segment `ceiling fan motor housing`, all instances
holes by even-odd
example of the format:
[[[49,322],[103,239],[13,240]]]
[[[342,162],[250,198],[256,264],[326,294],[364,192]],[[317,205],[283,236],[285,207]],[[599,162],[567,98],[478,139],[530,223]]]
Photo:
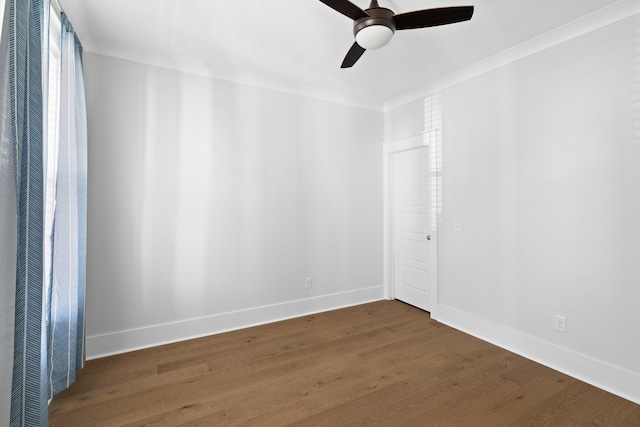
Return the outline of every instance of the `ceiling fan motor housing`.
[[[358,19],[354,23],[354,36],[358,34],[359,31],[366,27],[377,25],[388,27],[393,32],[395,32],[396,28],[393,18],[394,14],[391,10],[384,8],[377,7],[364,10],[370,16]]]

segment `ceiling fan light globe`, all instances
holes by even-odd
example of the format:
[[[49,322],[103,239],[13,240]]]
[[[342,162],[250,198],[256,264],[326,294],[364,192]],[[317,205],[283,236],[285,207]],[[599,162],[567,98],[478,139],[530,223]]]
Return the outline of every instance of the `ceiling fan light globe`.
[[[384,25],[370,25],[359,30],[356,35],[356,41],[363,49],[377,49],[382,47],[389,43],[394,33],[392,29]]]

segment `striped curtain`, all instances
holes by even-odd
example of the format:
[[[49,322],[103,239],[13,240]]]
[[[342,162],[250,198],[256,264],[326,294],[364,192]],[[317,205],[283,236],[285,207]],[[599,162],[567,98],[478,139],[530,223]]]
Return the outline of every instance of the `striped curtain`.
[[[7,2],[4,15],[0,47],[0,198],[0,426],[10,426],[10,416],[13,367],[15,308],[17,241],[17,207],[15,181],[13,140],[10,109],[9,86],[9,45],[8,41],[9,33],[9,2]]]
[[[84,292],[86,224],[86,122],[82,82],[81,47],[70,24],[63,17],[62,45],[68,47],[61,56],[60,107],[60,135],[46,135],[45,129],[48,81],[49,0],[6,0],[0,47],[0,349],[0,426],[46,426],[48,422],[47,400],[74,381],[75,371],[84,365]],[[46,137],[60,139],[58,174],[52,181],[56,185],[53,239],[45,238],[45,178]],[[45,245],[51,245],[51,278],[45,281]]]
[[[84,366],[85,359],[84,342],[84,326],[86,247],[87,136],[82,64],[82,46],[64,12],[62,16],[61,47],[60,111],[59,143],[54,227],[49,346],[49,363],[50,395],[52,396],[65,389],[75,380],[75,372]]]
[[[46,14],[49,5],[42,0],[10,0],[9,5],[9,83],[11,138],[13,144],[17,209],[17,269],[15,289],[15,311],[13,367],[10,426],[36,426],[46,424],[47,408],[46,372],[41,369],[46,362],[44,317],[43,266],[44,211],[43,124],[43,81],[42,64]]]

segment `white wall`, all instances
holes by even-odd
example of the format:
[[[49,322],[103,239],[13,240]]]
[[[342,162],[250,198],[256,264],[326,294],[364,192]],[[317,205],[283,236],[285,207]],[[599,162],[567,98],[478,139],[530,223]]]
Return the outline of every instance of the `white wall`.
[[[382,234],[381,143],[383,136],[383,113],[86,53],[85,58],[89,128],[89,222],[87,298],[87,346],[89,358],[313,312],[382,298]],[[304,289],[305,277],[313,277],[313,289]]]
[[[636,15],[443,89],[443,222],[439,235],[439,320],[528,356],[640,403],[640,261],[640,15]],[[385,139],[394,139],[420,132],[423,103],[419,100],[394,108],[385,115]],[[567,317],[567,333],[554,331],[554,313]],[[453,232],[454,219],[462,220],[462,232]]]

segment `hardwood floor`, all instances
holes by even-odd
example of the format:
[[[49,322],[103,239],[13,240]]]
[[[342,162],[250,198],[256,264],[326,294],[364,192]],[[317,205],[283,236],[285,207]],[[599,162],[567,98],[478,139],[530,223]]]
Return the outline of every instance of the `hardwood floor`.
[[[51,426],[285,426],[354,426],[358,425],[417,426],[640,426],[640,406],[431,320],[427,313],[397,301],[381,301],[373,303],[90,361],[70,389],[55,397],[49,408]]]

